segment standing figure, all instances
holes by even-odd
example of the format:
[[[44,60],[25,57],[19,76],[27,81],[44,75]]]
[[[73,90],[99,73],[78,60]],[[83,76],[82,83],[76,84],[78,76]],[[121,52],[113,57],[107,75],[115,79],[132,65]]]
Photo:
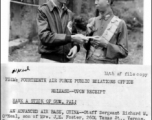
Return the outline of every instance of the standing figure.
[[[71,35],[71,34],[67,26],[70,21],[71,21],[73,14],[66,6],[68,0],[49,0],[49,1],[41,6],[40,7],[38,10],[38,16],[37,20],[38,26],[38,33],[40,41],[39,50],[40,55],[41,53],[41,62],[50,62],[55,63],[57,62],[61,63],[65,63],[70,62],[72,58],[74,58],[76,54],[79,50],[79,43],[83,43],[83,40],[81,39],[81,35]]]
[[[98,16],[90,19],[88,25],[87,24],[88,32],[94,36],[92,40],[87,44],[85,45],[88,50],[87,61],[87,63],[91,63],[110,64],[118,64],[119,59],[121,58],[125,58],[128,54],[128,43],[127,36],[128,36],[126,24],[123,20],[114,15],[114,14],[111,8],[112,0],[95,0],[95,5],[98,12]]]

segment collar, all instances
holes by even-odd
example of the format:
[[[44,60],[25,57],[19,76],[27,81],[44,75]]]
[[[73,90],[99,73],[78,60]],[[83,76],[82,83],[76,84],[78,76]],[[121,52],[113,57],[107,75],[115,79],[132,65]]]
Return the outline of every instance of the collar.
[[[111,18],[112,15],[113,17],[113,13],[114,12],[110,11],[105,13],[100,15],[100,20],[103,19],[106,21],[110,18]]]
[[[53,0],[49,0],[47,3],[48,7],[49,7],[50,11],[54,11],[52,10],[56,7],[57,9],[58,7]],[[65,12],[66,11],[68,10],[66,6],[64,4],[62,8]]]
[[[51,0],[55,8],[56,6],[57,8],[56,2],[55,4],[54,0]]]

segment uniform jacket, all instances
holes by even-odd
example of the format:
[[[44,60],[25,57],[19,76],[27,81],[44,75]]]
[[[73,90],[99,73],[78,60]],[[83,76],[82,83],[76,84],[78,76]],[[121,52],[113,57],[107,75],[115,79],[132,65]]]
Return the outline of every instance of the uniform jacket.
[[[126,24],[123,19],[122,21],[121,19],[121,22],[120,22],[118,27],[113,36],[109,42],[107,46],[107,48],[103,48],[104,52],[104,57],[103,59],[99,59],[98,61],[98,59],[94,60],[95,62],[100,63],[101,60],[101,63],[112,63],[117,64],[119,59],[121,58],[125,58],[128,54],[128,36]],[[95,25],[93,26],[95,31],[93,32],[93,36],[101,36],[109,23],[113,17],[114,16],[113,13],[109,13],[107,17],[102,17],[104,18],[97,17],[95,21]],[[86,45],[87,49],[89,49],[88,45]],[[89,45],[92,46],[92,44]],[[88,59],[90,59],[89,57]]]
[[[64,7],[62,16],[60,18],[60,15],[58,9],[52,2],[53,1],[48,1],[48,2],[39,7],[38,12],[37,20],[38,28],[38,33],[40,41],[39,49],[39,53],[40,53],[42,58],[45,58],[61,62],[67,62],[68,60],[66,57],[72,46],[77,45],[73,43],[73,45],[71,43],[71,38],[70,33],[67,27],[68,22],[72,19],[72,17],[73,13],[68,9],[65,7]]]

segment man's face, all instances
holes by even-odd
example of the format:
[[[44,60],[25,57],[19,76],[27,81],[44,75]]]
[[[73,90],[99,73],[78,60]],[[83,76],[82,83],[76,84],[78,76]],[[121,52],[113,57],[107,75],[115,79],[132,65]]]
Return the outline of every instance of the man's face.
[[[107,8],[108,4],[108,0],[95,0],[95,4],[96,8],[100,11],[103,11]]]

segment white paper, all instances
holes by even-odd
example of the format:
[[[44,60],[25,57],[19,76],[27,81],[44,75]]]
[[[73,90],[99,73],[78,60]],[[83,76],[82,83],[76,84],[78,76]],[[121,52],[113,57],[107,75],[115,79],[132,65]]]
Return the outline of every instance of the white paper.
[[[61,64],[63,65],[56,64],[52,65],[46,64],[2,64],[1,89],[2,90],[1,101],[2,105],[1,110],[1,120],[57,120],[55,119],[62,120],[151,120],[151,74],[151,70],[150,66],[117,66],[91,65],[73,65]]]

